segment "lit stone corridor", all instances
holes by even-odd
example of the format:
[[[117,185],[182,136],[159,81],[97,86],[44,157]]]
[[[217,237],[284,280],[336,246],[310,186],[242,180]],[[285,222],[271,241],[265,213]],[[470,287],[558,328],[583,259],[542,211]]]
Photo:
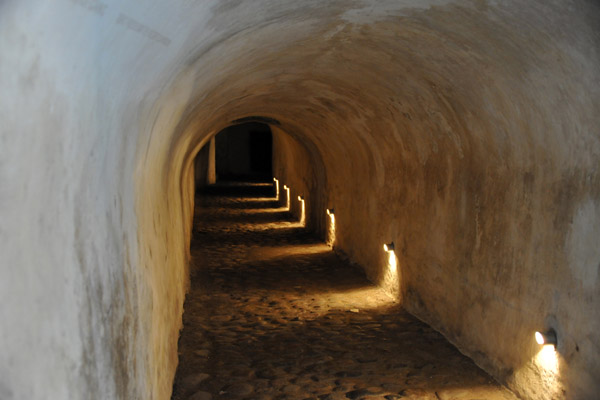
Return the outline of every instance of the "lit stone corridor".
[[[191,287],[184,306],[184,325],[179,344],[179,365],[175,382],[173,399],[266,399],[433,399],[514,399],[513,395],[499,385],[435,331],[407,313],[382,290],[369,282],[361,271],[340,258],[326,245],[307,232],[272,196],[272,184],[230,183],[210,187],[197,199],[192,246]]]
[[[522,400],[600,400],[600,0],[0,0],[0,400],[150,400],[263,399],[392,398],[480,400],[515,396]],[[254,185],[217,185],[213,183],[254,180]],[[279,188],[280,203],[274,201],[273,184]]]

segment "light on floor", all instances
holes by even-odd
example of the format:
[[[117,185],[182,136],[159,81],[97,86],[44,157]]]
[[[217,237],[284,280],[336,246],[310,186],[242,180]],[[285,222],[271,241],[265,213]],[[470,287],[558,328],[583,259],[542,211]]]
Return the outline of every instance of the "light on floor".
[[[395,249],[394,244],[395,243],[391,242],[387,244],[384,244],[383,247],[386,252],[393,252]]]

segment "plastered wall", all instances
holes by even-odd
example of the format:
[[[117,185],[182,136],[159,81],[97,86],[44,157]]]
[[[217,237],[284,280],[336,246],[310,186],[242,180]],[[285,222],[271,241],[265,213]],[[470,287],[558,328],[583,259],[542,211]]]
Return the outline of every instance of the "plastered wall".
[[[327,201],[326,178],[320,153],[316,149],[308,147],[288,133],[275,125],[272,129],[273,141],[273,175],[279,180],[281,205],[285,207],[287,192],[283,189],[284,185],[289,186],[290,206],[290,211],[297,221],[301,221],[302,204],[297,198],[301,195],[304,199],[305,227],[324,238],[323,231],[328,228],[324,217]]]
[[[364,268],[375,283],[387,280],[382,243],[396,242],[399,296],[408,310],[432,325],[499,380],[527,399],[588,399],[600,392],[599,334],[600,192],[599,164],[600,88],[600,10],[594,1],[279,1],[146,1],[59,0],[52,2],[5,0],[0,6],[0,399],[166,399],[170,397],[185,290],[194,187],[194,157],[209,138],[241,117],[262,116],[280,121],[274,131],[276,173],[307,193],[310,224],[323,234],[326,207],[336,207],[336,246]],[[559,336],[558,353],[542,358],[532,331],[553,325]]]

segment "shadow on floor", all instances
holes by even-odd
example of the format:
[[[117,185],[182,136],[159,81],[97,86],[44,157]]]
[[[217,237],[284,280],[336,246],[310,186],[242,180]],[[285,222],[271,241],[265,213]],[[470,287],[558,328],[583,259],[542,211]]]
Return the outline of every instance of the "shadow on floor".
[[[238,209],[228,206],[241,203],[230,189],[220,192],[215,188],[210,198],[199,198],[192,245],[191,288],[185,302],[184,325],[179,344],[180,359],[173,394],[175,400],[245,399],[249,400],[274,399],[324,400],[347,399],[514,399],[511,394],[497,384],[470,360],[461,354],[437,332],[407,313],[380,289],[369,282],[363,272],[355,269],[301,227],[290,227],[291,221],[276,221],[253,213],[240,214]]]
[[[198,194],[205,197],[214,196],[225,197],[223,196],[236,197],[241,199],[248,198],[275,197],[275,190],[273,181],[261,180],[262,181],[250,182],[226,181],[216,183],[218,184],[206,186],[198,190]]]

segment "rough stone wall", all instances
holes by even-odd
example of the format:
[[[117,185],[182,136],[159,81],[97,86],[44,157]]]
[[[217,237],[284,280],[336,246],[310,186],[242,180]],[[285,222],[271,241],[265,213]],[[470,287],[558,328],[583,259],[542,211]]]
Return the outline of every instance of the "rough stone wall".
[[[210,143],[208,143],[202,147],[196,156],[194,162],[194,179],[196,188],[203,187],[207,185],[209,180],[208,177],[209,167]]]
[[[284,185],[290,186],[290,210],[297,219],[301,219],[301,204],[298,200],[298,196],[304,196],[305,218],[307,228],[324,237],[326,227],[325,222],[325,211],[327,202],[326,179],[323,162],[315,148],[312,153],[305,145],[279,128],[275,126],[272,128],[273,140],[273,168],[274,176],[279,180],[280,190],[280,198],[284,206],[285,202],[285,194]]]
[[[60,0],[53,2],[7,0],[0,4],[0,239],[0,398],[168,399],[176,363],[176,346],[187,279],[187,250],[193,206],[193,158],[207,139],[239,118],[258,115],[275,119],[296,144],[283,139],[298,164],[279,162],[280,172],[310,194],[310,220],[323,223],[325,207],[336,207],[336,245],[363,266],[373,281],[382,281],[386,273],[382,243],[396,242],[403,300],[408,309],[441,331],[467,354],[525,398],[592,398],[600,391],[599,276],[600,178],[598,173],[600,110],[600,11],[593,1],[290,1],[145,1]],[[541,359],[532,332],[551,324],[559,331],[558,358]],[[314,178],[300,175],[311,165]]]

